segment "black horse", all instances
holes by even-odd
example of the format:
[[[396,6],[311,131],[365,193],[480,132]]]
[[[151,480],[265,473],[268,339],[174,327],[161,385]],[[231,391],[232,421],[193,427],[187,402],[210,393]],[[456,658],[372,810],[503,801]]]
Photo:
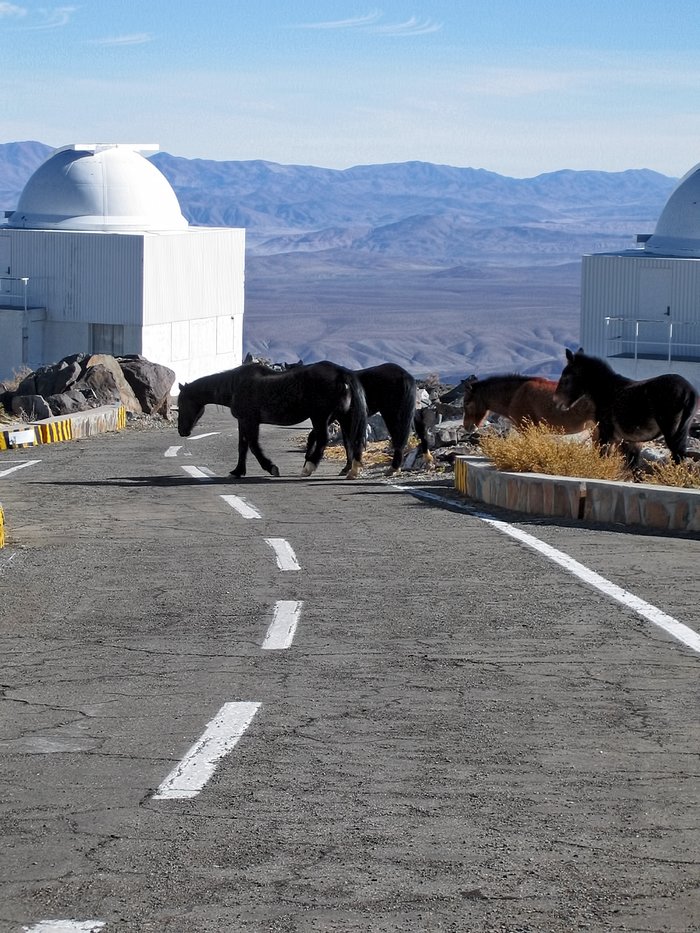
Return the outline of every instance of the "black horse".
[[[679,463],[686,454],[689,429],[698,406],[698,394],[692,385],[680,375],[666,374],[640,381],[635,381],[616,373],[604,360],[585,355],[580,348],[575,354],[566,349],[567,364],[561,375],[554,393],[554,401],[563,408],[569,408],[583,396],[588,396],[594,403],[600,445],[606,445],[616,441],[635,443],[663,438],[670,451],[674,462]]]
[[[358,378],[353,372],[327,360],[306,365],[297,365],[285,371],[276,371],[261,363],[247,363],[234,369],[200,378],[179,387],[178,412],[178,431],[181,436],[188,436],[203,413],[205,406],[210,403],[228,406],[238,422],[238,463],[230,474],[238,478],[246,475],[246,458],[249,447],[263,469],[273,476],[279,476],[279,469],[263,452],[259,443],[259,424],[292,425],[310,419],[313,426],[313,441],[307,445],[303,474],[308,476],[317,468],[328,442],[330,422],[342,419],[346,426],[352,462],[347,478],[356,478],[361,467],[362,453],[366,442],[367,408],[363,390]]]
[[[389,474],[399,471],[412,427],[418,436],[421,455],[428,464],[432,462],[427,431],[428,426],[416,408],[416,381],[408,371],[396,364],[388,362],[371,367],[355,371],[365,393],[368,415],[379,413],[384,421],[391,440],[393,451]],[[341,428],[347,459],[341,475],[347,475],[351,471],[353,457],[351,439],[352,435],[346,423],[348,416],[337,419]]]

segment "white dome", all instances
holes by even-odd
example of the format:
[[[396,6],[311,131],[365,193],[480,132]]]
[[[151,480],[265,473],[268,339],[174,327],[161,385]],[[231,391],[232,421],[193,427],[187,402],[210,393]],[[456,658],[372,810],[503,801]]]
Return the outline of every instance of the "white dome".
[[[700,163],[684,175],[670,196],[659,218],[654,233],[645,244],[645,251],[660,255],[679,257],[700,257]]]
[[[16,228],[109,231],[138,231],[183,229],[188,226],[173,190],[166,178],[157,168],[135,150],[140,147],[123,146],[101,146],[66,147],[58,150],[43,163],[28,180],[20,197],[17,208],[8,221],[8,226]]]

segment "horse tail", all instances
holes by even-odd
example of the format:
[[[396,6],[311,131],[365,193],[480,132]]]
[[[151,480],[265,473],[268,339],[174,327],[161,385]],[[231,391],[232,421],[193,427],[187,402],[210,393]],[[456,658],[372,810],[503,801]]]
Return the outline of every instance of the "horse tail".
[[[350,370],[344,370],[341,377],[345,388],[345,409],[347,416],[343,421],[342,425],[345,438],[346,448],[352,461],[351,469],[347,474],[349,478],[355,478],[358,474],[361,467],[362,455],[366,445],[367,433],[368,411],[364,390],[358,376]]]

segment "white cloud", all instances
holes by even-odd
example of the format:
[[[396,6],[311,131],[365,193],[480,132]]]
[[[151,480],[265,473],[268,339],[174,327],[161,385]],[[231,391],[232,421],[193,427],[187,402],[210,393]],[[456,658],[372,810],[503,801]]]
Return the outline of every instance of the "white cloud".
[[[115,47],[146,44],[154,40],[151,34],[145,33],[137,33],[133,34],[117,36],[88,40],[88,44],[94,45]]]
[[[5,17],[24,17],[27,13],[27,9],[8,2],[0,2],[0,18]]]
[[[383,24],[373,27],[371,31],[378,34],[397,36],[406,36],[421,35],[436,32],[442,29],[442,23],[437,22],[429,19],[420,19],[416,16],[412,16],[407,20],[403,22],[391,24]]]
[[[44,8],[40,8],[38,12],[42,20],[39,24],[25,27],[34,30],[59,28],[65,26],[70,20],[77,7],[73,6],[60,6],[62,7]]]
[[[384,14],[380,11],[373,11],[363,16],[333,21],[324,21],[312,23],[304,23],[300,24],[295,28],[314,29],[345,29],[350,28],[365,27],[377,22]]]

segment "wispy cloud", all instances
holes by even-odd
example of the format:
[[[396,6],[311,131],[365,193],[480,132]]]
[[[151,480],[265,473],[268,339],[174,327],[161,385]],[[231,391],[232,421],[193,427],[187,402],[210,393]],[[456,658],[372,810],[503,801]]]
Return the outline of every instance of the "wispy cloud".
[[[101,38],[88,40],[88,44],[92,45],[116,47],[146,44],[153,41],[153,35],[146,33],[137,33],[133,34]]]
[[[379,24],[375,26],[371,29],[372,33],[395,36],[407,36],[420,35],[437,32],[442,29],[442,23],[437,22],[427,18],[421,19],[412,15],[408,20],[399,23]]]
[[[67,25],[71,18],[78,8],[74,6],[60,6],[62,7],[44,8],[40,8],[37,12],[40,18],[40,22],[35,25],[26,25],[25,29],[41,30],[59,28]]]
[[[428,18],[421,18],[413,16],[404,21],[394,23],[388,22],[382,22],[385,14],[380,10],[375,10],[362,16],[339,20],[314,22],[299,24],[294,28],[321,30],[360,30],[380,35],[393,36],[408,36],[421,35],[436,32],[442,28],[442,24]]]
[[[27,13],[27,9],[8,2],[0,2],[0,18],[9,17],[24,17]]]
[[[298,24],[296,28],[325,30],[340,29],[348,29],[366,27],[378,21],[384,14],[380,11],[373,11],[365,15],[357,17],[340,20],[315,22]]]

